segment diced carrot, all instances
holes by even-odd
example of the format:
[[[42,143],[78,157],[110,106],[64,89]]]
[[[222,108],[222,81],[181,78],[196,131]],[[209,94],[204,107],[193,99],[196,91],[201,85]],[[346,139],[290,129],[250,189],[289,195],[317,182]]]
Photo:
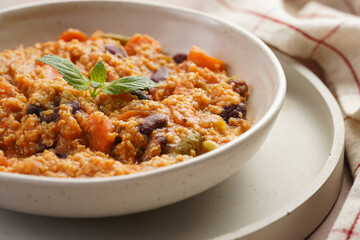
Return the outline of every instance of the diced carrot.
[[[76,29],[70,28],[69,29],[65,31],[60,35],[59,39],[61,39],[67,42],[71,41],[73,39],[78,39],[80,41],[86,41],[87,39],[87,35],[81,31]]]
[[[0,155],[0,166],[3,166],[8,167],[9,165],[9,163],[8,163],[6,158],[5,157]]]
[[[89,134],[90,138],[90,147],[95,150],[97,151],[101,151],[107,153],[109,152],[112,145],[115,139],[114,129],[115,127],[114,126],[109,119],[109,118],[102,113],[98,112],[97,112],[87,117],[85,131]]]
[[[140,117],[142,118],[148,116],[149,114],[143,111],[137,110],[130,110],[118,116],[118,119],[121,120],[126,120],[132,117]]]
[[[157,52],[161,52],[161,46],[159,42],[150,37],[146,35],[135,34],[134,36],[129,39],[125,45],[125,49],[128,55],[135,55],[136,53],[136,48],[144,44],[152,45],[152,49],[153,47]]]
[[[3,82],[0,82],[0,98],[5,98],[13,96],[15,92],[15,88],[11,85]]]
[[[197,47],[193,46],[190,51],[187,60],[189,60],[195,63],[197,66],[202,67],[206,67],[211,70],[214,71],[221,71],[225,69],[225,62],[219,59],[213,57],[206,54],[206,52]]]

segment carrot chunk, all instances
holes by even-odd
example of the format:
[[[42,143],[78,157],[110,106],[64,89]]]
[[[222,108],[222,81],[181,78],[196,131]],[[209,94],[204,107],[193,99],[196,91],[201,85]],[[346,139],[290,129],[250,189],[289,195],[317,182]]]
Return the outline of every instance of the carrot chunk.
[[[135,110],[130,110],[128,111],[127,111],[118,116],[118,119],[121,120],[126,120],[131,118],[132,117],[138,117],[142,118],[148,116],[148,113],[144,112],[145,111]]]
[[[144,44],[151,45],[151,47],[157,51],[157,52],[161,52],[161,46],[159,42],[150,37],[146,35],[135,34],[134,36],[129,39],[125,45],[125,49],[128,55],[135,55],[136,53],[136,48],[139,47]]]
[[[197,47],[193,46],[190,51],[187,60],[194,62],[197,66],[202,67],[206,67],[211,70],[214,71],[221,71],[225,69],[225,62],[224,62],[221,60],[213,57],[206,54],[206,52]]]
[[[60,35],[59,39],[61,39],[67,42],[71,41],[73,39],[78,39],[80,41],[86,41],[87,39],[87,35],[79,30],[71,28],[65,31]]]
[[[9,164],[6,158],[5,157],[0,155],[0,166],[3,166],[8,167],[9,165]]]
[[[89,116],[88,117],[86,123],[85,131],[89,134],[90,138],[90,147],[95,150],[97,151],[101,151],[107,153],[109,152],[112,145],[114,141],[116,136],[114,133],[114,126],[111,122],[108,117],[103,114],[99,112],[96,112]]]

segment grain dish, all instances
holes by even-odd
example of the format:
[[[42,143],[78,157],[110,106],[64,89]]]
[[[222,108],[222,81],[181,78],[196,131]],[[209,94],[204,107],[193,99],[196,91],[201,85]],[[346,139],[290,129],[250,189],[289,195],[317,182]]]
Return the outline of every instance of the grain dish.
[[[39,43],[27,48],[20,47],[2,52],[0,58],[0,171],[55,177],[101,177],[128,174],[157,168],[188,160],[213,149],[234,139],[250,128],[251,124],[247,116],[246,102],[249,96],[247,84],[237,76],[227,76],[225,62],[209,55],[198,47],[191,47],[188,54],[180,53],[174,56],[164,55],[160,42],[149,36],[138,34],[129,37],[97,31],[89,37],[79,30],[69,29],[62,33],[57,41]],[[75,89],[67,83],[59,72],[49,65],[36,61],[45,55],[55,55],[70,60],[85,76],[89,76],[95,65],[101,60],[106,68],[108,82],[127,76],[146,76],[159,85],[149,90],[138,90],[115,95],[102,92],[94,97],[88,92]]]

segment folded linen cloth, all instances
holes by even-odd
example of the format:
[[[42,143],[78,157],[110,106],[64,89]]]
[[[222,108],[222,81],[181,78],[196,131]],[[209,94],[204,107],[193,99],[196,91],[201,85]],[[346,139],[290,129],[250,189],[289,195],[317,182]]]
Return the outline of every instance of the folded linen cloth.
[[[343,207],[327,239],[360,239],[360,176],[356,177],[360,171],[360,16],[360,0],[320,0],[316,1],[302,0],[214,0],[202,1],[156,0],[162,2],[168,2],[198,9],[231,21],[244,27],[259,37],[268,44],[291,56],[316,61],[322,68],[324,72],[324,81],[338,101],[343,111],[346,131],[345,142],[347,158],[355,181]]]

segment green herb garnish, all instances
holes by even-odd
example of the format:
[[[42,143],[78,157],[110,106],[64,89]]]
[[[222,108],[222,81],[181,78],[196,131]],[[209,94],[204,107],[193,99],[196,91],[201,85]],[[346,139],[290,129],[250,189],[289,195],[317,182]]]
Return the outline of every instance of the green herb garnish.
[[[127,76],[113,81],[108,83],[106,82],[107,76],[107,72],[103,63],[100,61],[95,65],[91,71],[90,75],[90,79],[86,76],[82,74],[74,64],[70,61],[66,59],[59,57],[55,55],[46,55],[37,60],[37,61],[45,63],[50,65],[57,70],[63,77],[67,82],[70,85],[76,89],[84,91],[89,90],[91,97],[95,97],[102,92],[112,95],[117,95],[122,93],[134,91],[139,90],[151,89],[157,87],[157,84],[148,78],[141,76]]]
[[[130,38],[129,36],[122,35],[120,34],[108,33],[104,33],[100,35],[100,37],[105,38],[110,38],[114,40],[118,41],[123,45],[125,45]]]

